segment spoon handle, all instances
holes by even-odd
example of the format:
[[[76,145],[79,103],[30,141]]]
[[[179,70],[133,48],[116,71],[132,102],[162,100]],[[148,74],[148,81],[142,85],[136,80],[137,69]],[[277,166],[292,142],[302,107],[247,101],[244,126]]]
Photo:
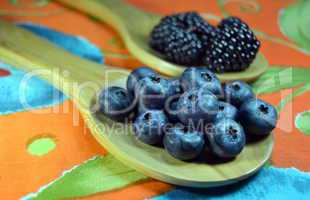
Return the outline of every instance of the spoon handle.
[[[84,12],[93,16],[106,23],[117,30],[123,37],[126,41],[126,37],[128,37],[128,29],[134,28],[143,28],[140,26],[146,25],[146,26],[150,24],[150,22],[159,20],[158,16],[149,12],[145,12],[129,4],[124,2],[124,0],[73,0],[75,1],[69,0],[56,0],[66,5]]]
[[[29,71],[28,76],[39,76],[48,81],[73,99],[78,100],[75,102],[87,105],[93,99],[97,92],[105,84],[106,84],[104,80],[108,80],[111,82],[118,79],[118,77],[110,73],[108,77],[107,72],[112,69],[115,73],[116,69],[121,71],[121,69],[113,68],[82,59],[69,53],[63,49],[58,47],[46,40],[35,35],[28,31],[6,22],[0,20],[0,57],[1,61],[12,65],[27,71]],[[128,71],[122,70],[125,74]]]

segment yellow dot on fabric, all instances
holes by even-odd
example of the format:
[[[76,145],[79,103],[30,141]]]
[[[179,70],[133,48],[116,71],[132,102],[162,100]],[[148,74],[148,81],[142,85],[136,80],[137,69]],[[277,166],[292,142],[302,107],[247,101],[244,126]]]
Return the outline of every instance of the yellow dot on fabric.
[[[56,146],[56,142],[54,138],[53,137],[45,136],[41,136],[43,137],[38,137],[34,139],[32,139],[30,143],[27,146],[27,150],[31,155],[38,156],[42,156],[47,154],[53,150],[54,150]]]

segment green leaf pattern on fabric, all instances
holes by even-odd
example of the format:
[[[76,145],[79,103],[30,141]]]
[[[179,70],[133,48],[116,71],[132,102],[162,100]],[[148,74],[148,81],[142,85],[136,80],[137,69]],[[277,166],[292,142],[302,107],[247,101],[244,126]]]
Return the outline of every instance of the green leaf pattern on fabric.
[[[8,1],[12,4],[17,4],[18,2],[18,0],[10,0]]]
[[[290,102],[296,97],[299,96],[308,91],[310,91],[310,84],[308,83],[304,85],[295,90],[284,98],[285,99],[282,99],[277,107],[278,112],[279,112]]]
[[[41,187],[38,192],[27,195],[21,200],[53,200],[69,198],[81,197],[86,196],[97,193],[111,190],[126,186],[133,183],[144,180],[147,180],[148,178],[140,173],[126,166],[122,163],[118,161],[111,155],[103,156],[99,156],[92,159],[88,160],[80,165],[73,168],[63,173],[63,175],[54,181],[45,186]]]
[[[39,6],[44,6],[46,5],[51,1],[53,0],[36,0],[35,2],[34,0],[34,5]],[[12,4],[16,4],[15,5],[19,3],[19,0],[10,0],[8,1]]]
[[[308,0],[304,1],[304,3],[302,7],[301,8],[300,17],[301,15],[300,20],[299,27],[303,36],[309,41],[310,41],[310,1]]]
[[[309,12],[310,8],[310,4],[309,0],[299,0],[284,9],[280,13],[279,19],[279,23],[282,33],[292,40],[306,53],[310,53],[310,20]]]
[[[310,83],[310,69],[303,68],[291,67],[290,68],[273,65],[273,66],[268,69],[268,71],[261,76],[252,85],[253,89],[256,94],[262,94],[275,92],[286,88],[290,88],[303,84]]]

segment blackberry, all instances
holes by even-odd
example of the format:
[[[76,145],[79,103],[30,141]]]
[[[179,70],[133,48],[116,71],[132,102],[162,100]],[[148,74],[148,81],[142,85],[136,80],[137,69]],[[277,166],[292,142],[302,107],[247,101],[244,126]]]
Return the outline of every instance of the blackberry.
[[[250,27],[240,19],[236,17],[230,17],[221,21],[219,28],[224,30],[228,33],[230,28],[230,34],[231,34],[239,39],[240,45],[238,46],[237,44],[237,48],[240,47],[238,50],[242,49],[241,52],[241,58],[249,62],[253,62],[252,61],[255,57],[258,51],[260,46],[260,42],[256,37]],[[238,41],[232,41],[238,44]]]
[[[260,46],[260,43],[249,26],[242,21],[238,18],[234,17],[229,17],[221,21],[222,22],[218,25],[217,34],[213,37],[213,41],[209,49],[207,49],[205,58],[204,59],[204,63],[208,66],[210,70],[218,72],[240,71],[244,70],[249,67],[255,58]]]
[[[199,63],[204,53],[204,49],[210,45],[212,39],[215,35],[215,28],[209,24],[200,16],[195,12],[186,12],[184,13],[176,14],[164,17],[151,33],[150,42],[150,46],[155,50],[163,54],[166,58],[168,60],[178,64],[188,65],[197,64]]]

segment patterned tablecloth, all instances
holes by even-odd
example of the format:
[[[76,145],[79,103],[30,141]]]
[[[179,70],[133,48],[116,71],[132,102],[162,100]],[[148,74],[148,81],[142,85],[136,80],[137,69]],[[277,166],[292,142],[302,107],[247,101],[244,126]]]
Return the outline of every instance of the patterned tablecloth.
[[[142,9],[162,14],[191,10],[199,11],[203,16],[214,21],[227,15],[236,15],[248,22],[262,42],[261,52],[266,56],[270,64],[269,70],[252,85],[260,97],[276,106],[280,114],[279,122],[275,132],[275,145],[272,157],[268,165],[255,177],[236,185],[212,189],[194,189],[174,186],[151,179],[117,161],[102,147],[96,142],[85,125],[78,111],[67,97],[44,81],[36,77],[29,77],[25,83],[25,72],[1,62],[0,63],[0,199],[53,199],[74,198],[97,199],[139,199],[152,198],[160,200],[177,199],[310,199],[310,135],[310,55],[310,0],[288,0],[274,1],[252,0],[198,0],[194,1],[182,0],[151,1],[145,0],[128,0],[133,4]],[[68,8],[50,0],[0,0],[0,18],[16,23],[20,26],[59,45],[74,54],[93,61],[132,69],[144,65],[129,54],[121,40],[115,31],[91,17]],[[27,110],[20,101],[21,95],[28,105]]]

